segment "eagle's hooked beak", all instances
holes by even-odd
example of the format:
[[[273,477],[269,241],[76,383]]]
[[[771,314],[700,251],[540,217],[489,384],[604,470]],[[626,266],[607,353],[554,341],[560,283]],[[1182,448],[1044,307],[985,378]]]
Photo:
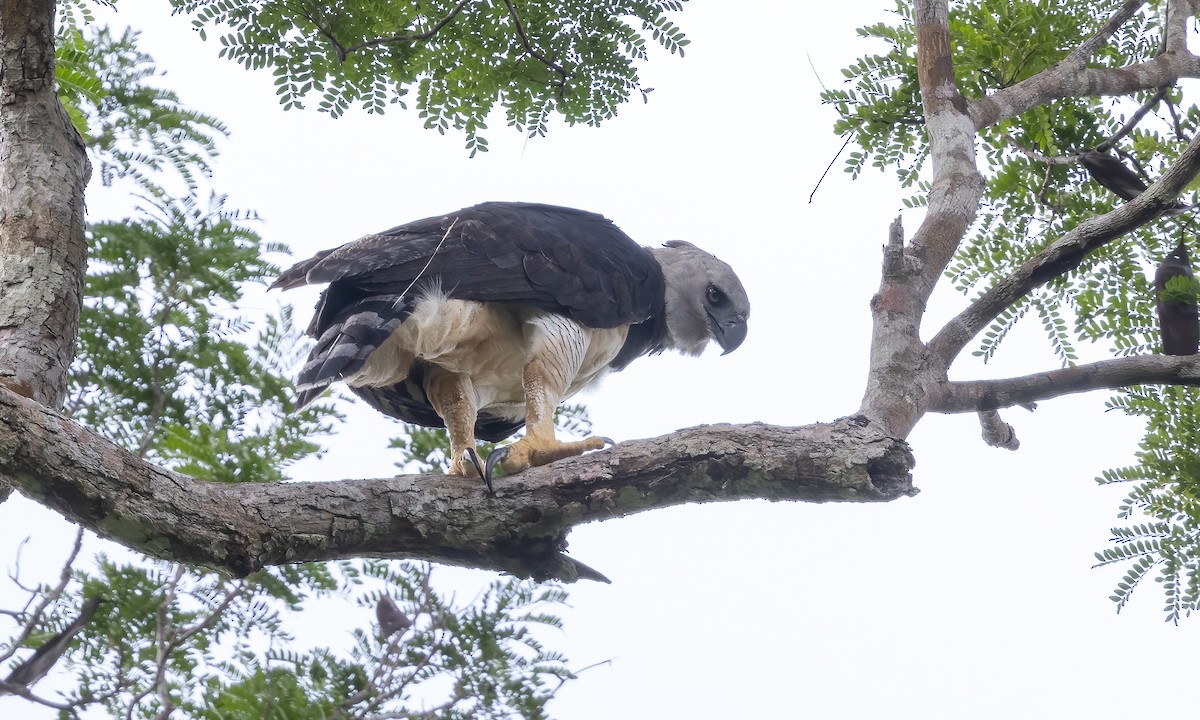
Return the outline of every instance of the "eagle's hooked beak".
[[[710,327],[714,338],[724,351],[723,355],[728,354],[738,348],[746,338],[747,332],[747,325],[746,318],[740,314],[718,319],[711,311],[708,315]]]

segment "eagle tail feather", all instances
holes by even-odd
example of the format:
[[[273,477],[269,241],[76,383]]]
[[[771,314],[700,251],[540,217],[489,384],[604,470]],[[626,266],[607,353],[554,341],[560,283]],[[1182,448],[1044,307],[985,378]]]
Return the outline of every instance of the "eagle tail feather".
[[[298,393],[294,408],[294,412],[298,412],[306,408],[325,392],[327,385],[322,387],[303,390]]]
[[[267,289],[275,289],[288,290],[308,284],[307,276],[310,270],[331,253],[335,250],[329,249],[318,253],[313,257],[299,263],[282,273]]]
[[[370,355],[398,328],[411,313],[412,302],[403,296],[391,295],[377,295],[358,301],[341,312],[323,332],[297,377],[297,386],[304,401],[298,404],[298,409],[314,399],[332,382],[348,377],[362,369]]]

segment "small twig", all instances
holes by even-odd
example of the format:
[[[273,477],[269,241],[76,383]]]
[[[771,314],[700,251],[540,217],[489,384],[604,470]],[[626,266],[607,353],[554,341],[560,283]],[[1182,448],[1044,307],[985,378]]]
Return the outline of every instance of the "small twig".
[[[243,581],[238,581],[232,585],[230,589],[226,591],[221,602],[207,614],[203,620],[172,634],[170,645],[172,651],[194,635],[198,633],[212,628],[232,603],[247,592],[247,584]]]
[[[565,93],[565,88],[569,73],[561,66],[543,55],[533,47],[528,37],[512,0],[503,0],[514,23],[515,29],[527,53],[532,57],[560,74],[559,93],[560,99]]]
[[[812,60],[810,52],[806,51],[806,57],[814,76],[817,80],[823,91],[827,91],[827,88],[823,82]]]
[[[1065,214],[1064,210],[1049,199],[1048,192],[1049,192],[1052,172],[1052,165],[1047,164],[1042,183],[1037,195],[1038,200],[1045,206],[1050,208],[1055,217],[1061,216]],[[1043,234],[1046,228],[1043,228]]]
[[[1172,118],[1176,136],[1179,141],[1191,143],[1191,136],[1183,129],[1181,120],[1175,104],[1168,95],[1165,99],[1165,103]]]
[[[998,134],[1005,140],[1008,145],[1021,154],[1037,162],[1049,165],[1072,165],[1078,162],[1075,156],[1051,156],[1045,155],[1035,150],[1027,148],[1022,145],[1005,130],[998,130]]]
[[[465,7],[474,0],[461,0],[450,12],[435,23],[430,29],[423,32],[400,34],[363,41],[343,49],[328,33],[322,32],[333,41],[338,52],[339,60],[344,62],[349,54],[365,48],[381,45],[418,42],[431,39],[444,27],[458,16]]]
[[[19,543],[15,556],[13,569],[9,571],[8,576],[10,580],[21,590],[30,594],[36,597],[37,589],[27,587],[20,581],[21,567],[21,557],[24,549],[30,540],[30,536],[25,536]]]
[[[1016,451],[1020,446],[1020,442],[1016,436],[1014,428],[1009,424],[1004,422],[996,410],[981,411],[977,414],[980,422],[982,433],[982,438],[987,445],[994,447]]]
[[[1153,182],[1153,180],[1145,168],[1138,159],[1138,158],[1131,153],[1121,148],[1115,150],[1120,157],[1127,160],[1133,165],[1136,172],[1140,175],[1147,185]]]
[[[455,217],[436,246],[425,264],[414,278],[399,296],[401,298],[405,297],[422,277],[431,265],[436,256],[449,236],[449,235],[457,223],[458,217]]]
[[[0,653],[0,664],[12,657],[16,650],[31,636],[47,607],[58,599],[62,594],[70,580],[73,564],[81,550],[84,530],[81,526],[77,531],[72,549],[62,568],[58,584],[42,597],[42,600],[37,603],[18,636],[11,644],[8,650]]]
[[[1109,138],[1095,147],[1097,151],[1103,153],[1115,147],[1118,141],[1130,134],[1141,120],[1161,101],[1166,98],[1170,86],[1162,86],[1130,116],[1128,120]]]
[[[813,190],[810,194],[808,202],[811,204],[816,193],[826,177],[829,171],[853,138],[853,131],[847,131],[845,134],[845,140],[843,144],[829,163],[819,179]]]
[[[393,310],[397,310],[408,294],[428,269],[439,251],[457,222],[458,218],[455,217],[436,246],[425,264],[414,278],[402,292],[396,296],[396,300],[393,304]],[[341,331],[330,346],[336,346],[346,332]]]
[[[577,671],[572,671],[571,674],[573,677],[577,677],[581,674],[597,667],[604,665],[611,665],[613,661],[610,658],[584,667]],[[550,697],[554,697],[567,681],[573,678],[565,677],[560,677],[558,685],[549,694]]]

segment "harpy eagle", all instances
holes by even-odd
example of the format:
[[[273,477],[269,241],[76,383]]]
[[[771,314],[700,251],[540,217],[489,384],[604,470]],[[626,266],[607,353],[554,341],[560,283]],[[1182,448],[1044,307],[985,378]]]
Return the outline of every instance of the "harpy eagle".
[[[1200,351],[1200,313],[1198,309],[1194,289],[1174,292],[1166,286],[1172,278],[1179,277],[1194,278],[1185,242],[1181,240],[1176,248],[1166,256],[1156,271],[1154,280],[1157,310],[1163,343],[1163,353],[1167,355],[1193,355]]]
[[[750,308],[746,291],[729,265],[689,243],[675,240],[653,249],[640,246],[603,216],[581,210],[540,204],[491,202],[402,225],[318,254],[284,272],[272,286],[284,289],[328,282],[307,332],[318,341],[298,376],[299,409],[313,401],[334,381],[343,380],[355,394],[384,414],[418,425],[447,428],[451,444],[450,475],[480,474],[489,485],[496,461],[509,473],[600,448],[612,442],[598,436],[565,443],[555,438],[552,415],[559,402],[639,357],[670,349],[697,356],[712,339],[728,353],[744,342]],[[525,438],[492,453],[483,469],[475,452],[476,440],[500,441],[527,426]]]

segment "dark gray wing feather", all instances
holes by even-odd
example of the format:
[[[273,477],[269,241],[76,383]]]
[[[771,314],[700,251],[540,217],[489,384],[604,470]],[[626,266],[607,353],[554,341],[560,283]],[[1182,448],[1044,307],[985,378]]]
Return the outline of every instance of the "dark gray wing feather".
[[[600,215],[574,209],[526,203],[487,203],[438,217],[412,222],[325,252],[286,271],[272,287],[290,288],[303,284],[327,283],[351,287],[365,294],[398,293],[437,282],[448,296],[463,300],[522,303],[567,315],[589,327],[614,327],[648,319],[660,307],[664,284],[660,268],[650,253]],[[340,309],[321,310],[326,322]]]

